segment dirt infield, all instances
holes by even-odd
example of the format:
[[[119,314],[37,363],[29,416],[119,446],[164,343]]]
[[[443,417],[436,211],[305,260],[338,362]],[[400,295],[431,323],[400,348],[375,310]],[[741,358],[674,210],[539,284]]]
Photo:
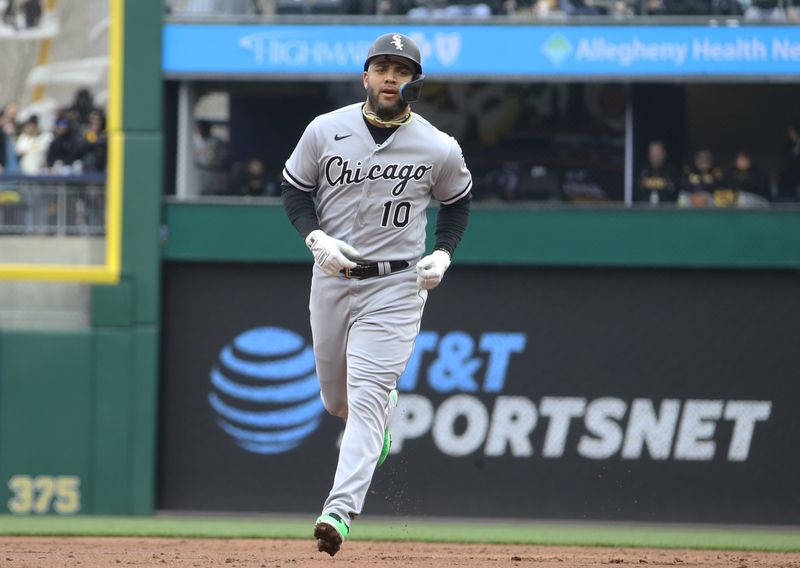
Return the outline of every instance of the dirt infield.
[[[319,567],[327,565],[377,567],[425,568],[532,566],[545,568],[554,567],[567,568],[612,565],[761,568],[800,568],[800,553],[766,553],[636,549],[553,547],[367,542],[351,541],[333,558],[317,552],[313,542],[294,540],[232,540],[141,538],[93,538],[1,537],[0,542],[0,566],[11,568],[106,568],[118,566],[131,566],[195,568],[217,567],[234,568],[294,568]]]

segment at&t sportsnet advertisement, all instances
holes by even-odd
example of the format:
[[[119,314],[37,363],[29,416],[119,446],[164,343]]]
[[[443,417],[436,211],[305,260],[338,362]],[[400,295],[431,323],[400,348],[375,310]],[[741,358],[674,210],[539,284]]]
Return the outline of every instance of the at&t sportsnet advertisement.
[[[427,306],[412,357],[398,384],[401,399],[394,415],[392,455],[375,477],[366,509],[371,514],[711,522],[798,523],[798,507],[785,492],[800,464],[798,451],[787,434],[800,426],[790,401],[797,399],[791,327],[800,315],[800,302],[786,304],[787,294],[764,294],[764,290],[798,285],[795,275],[765,271],[726,279],[725,271],[590,270],[509,268],[503,270],[458,266]],[[272,511],[314,512],[331,481],[323,474],[335,464],[341,421],[326,414],[318,396],[308,320],[308,270],[304,265],[261,266],[180,263],[167,265],[162,407],[163,444],[161,450],[159,508],[169,510]]]
[[[722,451],[729,461],[747,461],[757,423],[769,420],[772,401],[733,400],[625,399],[606,395],[592,400],[582,397],[544,396],[536,401],[516,393],[503,394],[511,354],[521,352],[526,344],[525,333],[484,333],[477,341],[464,332],[450,332],[439,338],[437,333],[423,331],[418,338],[413,363],[400,381],[399,390],[404,393],[393,424],[393,452],[413,451],[414,440],[428,436],[439,451],[449,456],[481,455],[494,457],[509,456],[527,458],[537,455],[543,458],[558,459],[570,454],[588,459],[601,460],[617,456],[623,459],[684,460],[712,461],[717,454],[721,420],[731,421],[733,430]],[[425,368],[431,397],[412,393],[420,383],[425,354],[433,351],[433,358]],[[534,449],[532,437],[542,430],[541,445]],[[570,434],[571,429],[581,433],[579,437]],[[567,440],[577,443],[567,449]]]

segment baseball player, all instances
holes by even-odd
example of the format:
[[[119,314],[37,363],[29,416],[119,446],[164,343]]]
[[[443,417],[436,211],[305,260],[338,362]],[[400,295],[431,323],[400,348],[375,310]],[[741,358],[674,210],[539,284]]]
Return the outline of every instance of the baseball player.
[[[333,486],[313,529],[319,550],[335,555],[348,535],[351,523],[361,512],[375,468],[385,460],[391,445],[389,426],[398,398],[395,386],[411,355],[429,289],[439,285],[451,262],[451,256],[468,224],[472,180],[457,142],[411,111],[410,104],[418,98],[424,78],[418,46],[408,37],[398,33],[379,36],[368,51],[362,79],[367,100],[318,116],[309,124],[285,165],[281,193],[284,208],[314,257],[310,302],[310,320],[322,401],[328,413],[346,420]],[[426,210],[432,196],[440,202],[434,250],[425,256]]]

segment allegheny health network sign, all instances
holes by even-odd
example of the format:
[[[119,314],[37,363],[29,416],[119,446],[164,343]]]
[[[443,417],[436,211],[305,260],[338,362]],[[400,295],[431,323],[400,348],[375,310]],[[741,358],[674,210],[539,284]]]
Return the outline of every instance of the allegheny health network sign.
[[[517,26],[495,25],[461,26],[386,26],[364,25],[208,25],[167,23],[163,32],[163,70],[167,76],[237,76],[281,75],[300,78],[347,76],[360,73],[370,45],[378,35],[394,30],[413,37],[421,49],[425,73],[437,79],[492,76],[637,77],[702,76],[723,77],[773,76],[787,79],[800,76],[800,26],[751,26],[729,27],[693,26],[597,26]]]

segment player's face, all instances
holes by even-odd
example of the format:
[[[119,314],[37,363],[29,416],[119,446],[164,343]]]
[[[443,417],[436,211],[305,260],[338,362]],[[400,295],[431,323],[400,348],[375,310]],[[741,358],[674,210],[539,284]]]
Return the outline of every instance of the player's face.
[[[386,57],[375,58],[364,75],[363,80],[364,86],[367,91],[367,98],[368,110],[372,111],[383,120],[391,120],[400,116],[406,112],[407,104],[403,102],[400,96],[400,86],[412,80],[414,73],[408,63],[401,59]]]

